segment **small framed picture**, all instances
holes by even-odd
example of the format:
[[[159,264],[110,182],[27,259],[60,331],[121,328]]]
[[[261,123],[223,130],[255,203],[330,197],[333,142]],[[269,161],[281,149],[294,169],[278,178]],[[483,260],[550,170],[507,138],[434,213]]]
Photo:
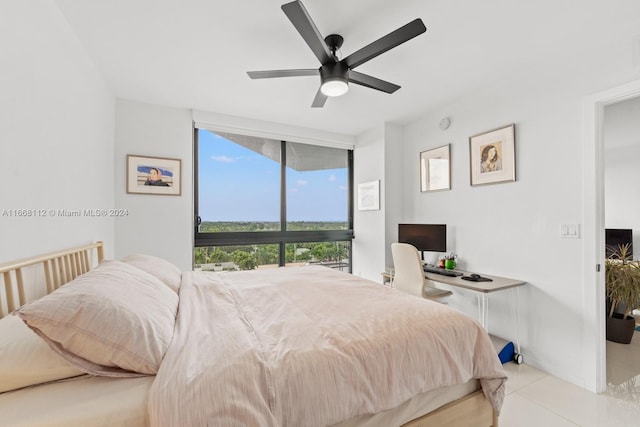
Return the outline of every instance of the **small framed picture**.
[[[472,186],[512,181],[516,181],[515,148],[515,125],[511,124],[506,126],[476,135],[469,137],[470,157],[470,180]]]
[[[451,190],[450,179],[450,144],[421,152],[420,155],[420,191],[423,192],[443,190]]]
[[[168,158],[133,155],[127,155],[127,193],[132,194],[173,195],[177,196],[181,195],[181,160]]]
[[[380,194],[380,180],[374,181],[358,184],[358,210],[362,211],[371,210],[380,210],[380,204],[379,200]]]

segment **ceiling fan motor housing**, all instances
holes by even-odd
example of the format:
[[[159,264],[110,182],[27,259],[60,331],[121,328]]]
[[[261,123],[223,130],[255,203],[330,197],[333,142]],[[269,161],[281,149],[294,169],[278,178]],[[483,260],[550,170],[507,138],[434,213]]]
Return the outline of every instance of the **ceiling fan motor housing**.
[[[342,80],[347,81],[349,76],[349,69],[347,65],[341,62],[337,62],[333,63],[328,63],[319,68],[321,80],[323,83],[330,80],[334,80],[338,79]]]

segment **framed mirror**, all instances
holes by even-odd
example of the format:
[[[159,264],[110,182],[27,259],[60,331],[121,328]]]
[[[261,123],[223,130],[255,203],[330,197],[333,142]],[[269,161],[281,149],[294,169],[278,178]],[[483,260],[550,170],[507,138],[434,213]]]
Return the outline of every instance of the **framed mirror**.
[[[425,151],[420,153],[420,191],[423,192],[445,190],[451,190],[450,179],[450,145],[448,144],[443,146]]]

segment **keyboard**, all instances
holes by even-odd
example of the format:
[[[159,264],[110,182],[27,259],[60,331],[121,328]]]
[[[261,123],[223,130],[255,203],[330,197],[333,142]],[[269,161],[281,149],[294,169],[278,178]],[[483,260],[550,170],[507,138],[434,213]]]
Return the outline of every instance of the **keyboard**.
[[[451,270],[447,270],[442,268],[427,266],[429,265],[424,265],[423,268],[424,271],[429,273],[433,273],[445,276],[452,277],[462,276],[464,274],[462,273]]]

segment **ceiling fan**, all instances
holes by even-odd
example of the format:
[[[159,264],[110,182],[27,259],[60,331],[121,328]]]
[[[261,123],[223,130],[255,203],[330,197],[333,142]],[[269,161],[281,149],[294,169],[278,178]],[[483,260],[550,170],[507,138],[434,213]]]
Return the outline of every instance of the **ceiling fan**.
[[[338,59],[337,52],[343,44],[343,37],[334,33],[323,38],[308,13],[301,1],[294,1],[281,6],[281,8],[319,60],[322,65],[317,69],[302,69],[251,71],[247,73],[251,79],[304,76],[320,76],[321,84],[311,106],[316,108],[323,107],[328,97],[340,96],[347,92],[349,82],[388,93],[394,93],[400,86],[353,70],[358,66],[399,45],[425,32],[426,28],[421,19],[416,19],[351,54],[343,59]]]

